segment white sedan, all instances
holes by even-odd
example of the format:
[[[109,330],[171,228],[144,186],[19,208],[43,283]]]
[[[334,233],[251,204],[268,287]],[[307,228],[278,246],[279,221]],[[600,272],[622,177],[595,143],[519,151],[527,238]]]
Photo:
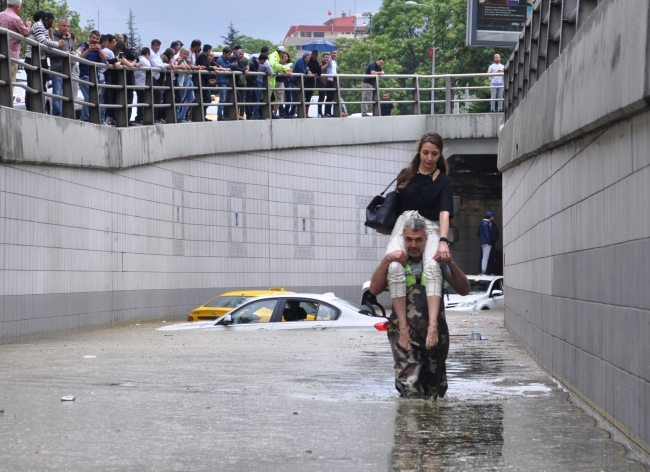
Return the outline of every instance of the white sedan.
[[[254,330],[282,330],[291,329],[336,330],[344,329],[355,330],[374,330],[385,331],[389,325],[386,318],[373,316],[368,310],[336,297],[334,293],[318,294],[286,294],[281,294],[256,297],[217,319],[206,322],[197,322],[177,324],[163,327],[158,329],[163,331],[184,330],[249,331]]]
[[[504,301],[503,276],[483,276],[467,275],[470,287],[470,293],[464,296],[457,294],[449,284],[445,282],[445,288],[444,301],[446,310],[467,311],[492,310],[504,310]]]

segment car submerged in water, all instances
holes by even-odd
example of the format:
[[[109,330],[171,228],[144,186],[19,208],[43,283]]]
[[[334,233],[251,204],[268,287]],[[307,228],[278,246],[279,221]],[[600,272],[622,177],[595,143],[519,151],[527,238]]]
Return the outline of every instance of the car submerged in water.
[[[503,276],[467,275],[470,288],[469,294],[464,296],[457,294],[449,284],[445,281],[445,310],[469,311],[490,310],[504,310],[504,297]]]
[[[187,330],[239,331],[280,330],[310,329],[317,330],[374,330],[385,331],[389,325],[385,318],[373,316],[370,311],[337,297],[334,293],[313,294],[285,292],[253,298],[213,321],[191,322],[166,326],[158,329],[164,331]]]

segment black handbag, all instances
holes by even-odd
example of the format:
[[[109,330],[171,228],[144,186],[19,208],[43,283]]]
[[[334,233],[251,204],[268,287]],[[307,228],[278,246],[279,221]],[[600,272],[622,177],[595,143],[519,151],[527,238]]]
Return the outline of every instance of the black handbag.
[[[382,193],[374,197],[366,209],[366,220],[365,225],[380,232],[391,234],[397,220],[401,213],[401,201],[399,193],[397,190],[389,192],[384,198],[384,193],[388,190],[397,179],[396,177]]]

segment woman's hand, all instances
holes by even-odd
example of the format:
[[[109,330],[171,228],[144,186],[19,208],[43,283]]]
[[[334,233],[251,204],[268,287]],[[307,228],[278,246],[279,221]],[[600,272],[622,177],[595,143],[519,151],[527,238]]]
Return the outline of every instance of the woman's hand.
[[[450,253],[449,248],[447,243],[443,241],[440,241],[437,252],[434,256],[435,260],[444,262],[448,262],[450,258]]]
[[[411,351],[412,349],[410,335],[410,331],[408,325],[407,326],[399,328],[399,343],[400,347],[406,351]]]
[[[436,346],[438,343],[438,326],[436,325],[430,324],[427,331],[426,344],[426,349],[429,350]]]

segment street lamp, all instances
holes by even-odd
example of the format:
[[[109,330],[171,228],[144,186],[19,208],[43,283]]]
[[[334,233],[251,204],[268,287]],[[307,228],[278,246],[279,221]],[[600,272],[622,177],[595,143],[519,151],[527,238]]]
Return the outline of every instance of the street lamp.
[[[433,25],[433,34],[432,57],[432,69],[431,76],[435,75],[436,58],[435,35],[435,21],[432,21]],[[433,7],[413,1],[406,1],[405,4],[407,6],[412,6],[428,8],[434,13],[436,12]],[[433,101],[434,101],[435,78],[432,78],[431,105],[431,114],[434,114],[435,110]]]
[[[371,21],[372,13],[368,11],[369,12],[364,12],[360,14],[356,14],[355,17],[359,19],[362,18],[368,18],[368,24],[367,28],[371,29],[370,30],[369,36],[370,42],[370,62],[372,62],[372,34]]]

